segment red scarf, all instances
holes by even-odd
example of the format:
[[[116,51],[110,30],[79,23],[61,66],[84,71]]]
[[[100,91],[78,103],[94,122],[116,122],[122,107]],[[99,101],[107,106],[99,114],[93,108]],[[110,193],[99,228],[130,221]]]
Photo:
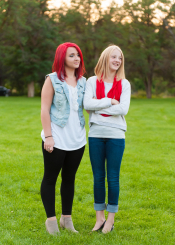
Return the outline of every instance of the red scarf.
[[[107,97],[112,99],[116,99],[116,100],[120,101],[120,98],[122,90],[122,83],[121,85],[122,80],[116,81],[116,75],[114,78],[113,85],[110,91],[108,92]],[[101,78],[100,83],[97,78],[96,83],[96,95],[97,99],[101,99],[105,97],[105,86],[103,81]],[[104,114],[100,114],[105,117],[109,117],[111,115]]]

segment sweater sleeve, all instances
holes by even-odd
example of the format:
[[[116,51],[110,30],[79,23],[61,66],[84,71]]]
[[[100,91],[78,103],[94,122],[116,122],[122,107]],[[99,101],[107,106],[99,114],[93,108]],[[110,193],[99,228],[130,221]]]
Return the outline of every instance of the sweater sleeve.
[[[87,78],[83,77],[84,86],[84,90],[83,92],[85,95],[86,85],[86,79]],[[83,104],[83,109],[84,107],[84,102]],[[83,99],[84,101],[84,96]]]
[[[95,96],[93,92],[93,84],[91,84],[95,81],[91,80],[94,78],[92,77],[93,78],[89,78],[86,83],[86,88],[84,98],[84,108],[87,110],[93,110],[91,111],[100,110],[107,108],[111,106],[111,100],[110,98],[94,99],[92,98]]]
[[[117,116],[118,115],[126,115],[128,112],[130,104],[131,91],[131,87],[129,82],[126,80],[125,80],[126,82],[122,89],[122,93],[120,99],[120,103],[117,105],[113,105],[109,108],[100,110],[96,110],[95,113],[98,114],[104,114]]]

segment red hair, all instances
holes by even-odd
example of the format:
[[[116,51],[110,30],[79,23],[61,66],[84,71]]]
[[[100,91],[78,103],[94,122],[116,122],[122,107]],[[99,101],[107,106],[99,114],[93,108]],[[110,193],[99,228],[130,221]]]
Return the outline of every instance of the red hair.
[[[66,52],[69,46],[70,47],[75,47],[78,52],[80,56],[80,63],[79,67],[75,69],[75,73],[77,80],[82,77],[85,72],[85,68],[84,64],[83,57],[81,50],[78,45],[74,44],[76,43],[65,42],[67,43],[60,44],[57,48],[56,50],[54,62],[52,66],[52,72],[56,72],[59,79],[60,80],[63,82],[64,81],[64,77],[66,77],[65,66],[64,64],[65,60]]]

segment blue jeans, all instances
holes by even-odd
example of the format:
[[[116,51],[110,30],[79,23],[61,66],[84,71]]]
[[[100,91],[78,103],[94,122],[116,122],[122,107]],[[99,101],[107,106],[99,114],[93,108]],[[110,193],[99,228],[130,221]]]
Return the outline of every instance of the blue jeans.
[[[119,187],[119,180],[120,168],[123,154],[125,146],[125,139],[101,138],[89,137],[89,151],[92,168],[94,180],[94,208],[96,211],[105,210],[105,209],[109,212],[114,213],[118,211]],[[105,198],[106,194],[105,187],[105,183],[106,169],[107,171],[108,193],[108,203],[106,209]],[[105,159],[107,163],[105,169]]]

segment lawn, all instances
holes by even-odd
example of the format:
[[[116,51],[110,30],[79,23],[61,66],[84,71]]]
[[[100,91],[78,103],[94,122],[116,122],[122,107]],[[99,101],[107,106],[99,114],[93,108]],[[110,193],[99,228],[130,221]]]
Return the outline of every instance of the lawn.
[[[131,102],[130,110],[126,118],[128,126],[128,130],[126,134],[126,146],[121,169],[120,188],[119,211],[116,215],[115,220],[115,229],[110,233],[105,235],[101,233],[91,233],[95,220],[95,213],[93,209],[93,182],[87,144],[85,153],[77,174],[73,212],[73,219],[75,227],[80,233],[74,234],[63,229],[58,237],[51,236],[46,232],[44,223],[46,219],[45,213],[40,196],[40,185],[43,174],[43,162],[41,150],[41,142],[40,133],[42,128],[40,121],[40,98],[10,97],[0,97],[0,213],[0,244],[7,245],[13,244],[18,245],[25,245],[58,244],[62,245],[75,244],[90,245],[88,244],[101,245],[105,244],[114,245],[130,245],[134,244],[143,245],[168,245],[175,244],[175,131],[175,99],[133,99]],[[56,197],[56,206],[57,218],[59,219],[61,214],[60,195],[59,187],[61,182],[60,175],[57,182]],[[88,120],[88,115],[85,111],[86,123]],[[86,129],[88,133],[88,123],[86,124]]]

